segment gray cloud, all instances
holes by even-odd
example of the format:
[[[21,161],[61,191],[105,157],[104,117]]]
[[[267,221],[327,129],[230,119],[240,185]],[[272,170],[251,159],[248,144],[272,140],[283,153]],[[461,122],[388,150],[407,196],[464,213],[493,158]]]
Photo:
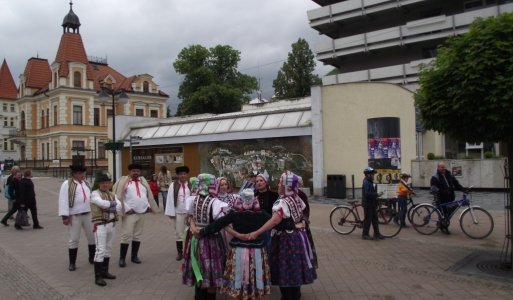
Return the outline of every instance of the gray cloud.
[[[177,103],[176,93],[182,77],[175,73],[172,64],[180,50],[192,44],[200,44],[207,47],[223,44],[230,45],[241,52],[240,70],[244,73],[260,78],[264,97],[270,98],[273,93],[272,82],[291,48],[291,44],[301,37],[308,41],[312,49],[322,38],[308,26],[306,11],[318,6],[310,0],[135,0],[74,0],[73,9],[81,21],[80,31],[88,56],[108,57],[109,65],[127,76],[145,73],[152,75],[163,91],[169,94],[172,102]],[[16,1],[0,0],[0,56],[5,57],[17,82],[28,59],[37,55],[53,63],[62,33],[62,21],[69,9],[69,1],[20,0]],[[317,72],[320,76],[332,69],[317,62]]]

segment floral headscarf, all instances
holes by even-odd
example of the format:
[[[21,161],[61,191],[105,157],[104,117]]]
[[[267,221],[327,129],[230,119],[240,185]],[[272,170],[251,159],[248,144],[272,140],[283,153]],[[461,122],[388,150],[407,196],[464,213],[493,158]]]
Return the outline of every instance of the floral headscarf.
[[[292,196],[297,195],[300,184],[302,182],[302,178],[299,176],[290,171],[286,171],[281,175],[280,180],[280,186],[279,193],[282,195],[288,196]]]
[[[258,200],[259,199],[254,196],[254,190],[252,189],[244,189],[233,205],[233,209],[237,211],[242,211],[249,210],[258,211],[260,210],[260,206]]]
[[[217,180],[217,187],[216,194],[217,196],[221,195],[221,190],[220,192],[221,185],[221,181],[226,181],[227,185],[227,189],[225,193],[231,193],[232,191],[230,181],[228,181],[228,179],[224,177],[218,177]]]
[[[198,194],[204,196],[211,194],[211,195],[215,195],[217,188],[216,179],[214,175],[205,173],[203,173],[198,175],[199,184],[198,187]]]
[[[189,180],[191,184],[191,195],[197,195],[198,191],[199,183],[199,179],[196,177],[191,177]]]

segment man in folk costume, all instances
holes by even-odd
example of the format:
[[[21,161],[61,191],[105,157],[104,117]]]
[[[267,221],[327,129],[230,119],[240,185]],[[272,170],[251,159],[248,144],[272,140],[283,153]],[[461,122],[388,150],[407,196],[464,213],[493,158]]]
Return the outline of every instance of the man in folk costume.
[[[121,203],[110,189],[112,185],[110,174],[106,173],[102,173],[97,178],[98,189],[92,192],[91,197],[91,215],[93,224],[93,230],[96,240],[96,250],[94,259],[95,279],[95,284],[102,286],[106,285],[105,279],[115,279],[116,276],[109,273],[109,264],[112,251],[112,245],[115,235],[115,224],[118,220],[118,214],[121,210]]]
[[[173,224],[175,231],[177,254],[176,260],[179,261],[183,259],[183,241],[185,240],[187,216],[187,211],[185,205],[185,199],[191,195],[191,184],[188,180],[189,167],[185,166],[180,166],[174,169],[178,177],[169,187],[166,200],[167,204],[165,208],[165,215],[169,216]]]
[[[247,239],[252,240],[256,238],[266,231],[274,227],[275,233],[272,238],[271,245],[270,265],[271,267],[271,280],[273,285],[279,285],[282,296],[282,299],[301,299],[300,289],[301,285],[313,283],[317,276],[313,263],[314,258],[305,228],[305,224],[303,220],[303,211],[307,207],[298,195],[299,182],[301,181],[301,177],[291,172],[286,172],[281,175],[279,187],[281,197],[275,202],[272,208],[273,213],[271,219],[257,231],[248,234]]]
[[[223,275],[226,257],[224,246],[224,242],[221,235],[217,234],[202,237],[198,239],[191,234],[206,226],[223,215],[228,205],[215,197],[216,189],[216,179],[214,175],[208,174],[198,174],[199,183],[197,196],[187,198],[186,205],[190,227],[185,243],[184,260],[182,267],[182,283],[189,286],[195,285],[195,299],[216,299],[216,291],[223,283]]]
[[[88,241],[89,263],[93,265],[96,246],[92,229],[93,228],[90,213],[91,212],[90,201],[91,191],[89,183],[85,179],[85,167],[80,165],[71,165],[71,178],[63,182],[60,189],[59,198],[59,214],[62,218],[63,224],[68,227],[69,237],[68,247],[69,249],[69,271],[76,271],[76,261],[80,237],[80,231],[82,227]]]
[[[145,178],[140,176],[142,166],[137,163],[133,163],[128,166],[129,176],[123,176],[118,180],[114,186],[113,191],[121,202],[122,208],[121,212],[122,218],[122,233],[121,237],[119,267],[126,267],[126,256],[130,243],[132,244],[131,255],[131,261],[139,265],[141,261],[138,256],[144,224],[145,215],[147,212],[158,213],[160,210],[155,201],[148,183]]]

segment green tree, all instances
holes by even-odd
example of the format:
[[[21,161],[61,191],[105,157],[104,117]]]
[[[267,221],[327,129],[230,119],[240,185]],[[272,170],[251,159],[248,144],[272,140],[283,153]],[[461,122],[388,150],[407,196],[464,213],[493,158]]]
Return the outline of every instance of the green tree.
[[[241,73],[236,69],[240,60],[240,52],[227,45],[218,45],[212,48],[208,49],[200,45],[192,45],[181,50],[173,65],[177,73],[185,75],[184,79],[179,88],[178,97],[182,100],[177,109],[177,115],[188,115],[206,113],[223,113],[239,111],[243,103],[249,101],[249,94],[258,87],[256,78]]]
[[[289,52],[287,61],[283,63],[282,67],[278,72],[276,79],[273,82],[273,87],[277,98],[292,98],[310,96],[310,86],[321,84],[321,80],[317,75],[313,74],[316,64],[314,60],[314,55],[310,49],[308,44],[305,39],[299,38],[297,42],[292,45],[292,51]]]
[[[420,116],[426,128],[435,130],[447,134],[452,137],[470,142],[479,142],[486,141],[493,142],[500,141],[507,144],[509,175],[513,171],[513,123],[511,119],[513,115],[513,13],[502,14],[497,17],[485,19],[476,19],[471,25],[468,33],[449,39],[444,47],[439,47],[436,61],[420,71],[420,88],[415,98],[416,104],[420,110]],[[510,188],[510,223],[513,216],[513,189]],[[509,176],[509,186],[513,188],[513,177]],[[509,224],[513,233],[513,223]]]

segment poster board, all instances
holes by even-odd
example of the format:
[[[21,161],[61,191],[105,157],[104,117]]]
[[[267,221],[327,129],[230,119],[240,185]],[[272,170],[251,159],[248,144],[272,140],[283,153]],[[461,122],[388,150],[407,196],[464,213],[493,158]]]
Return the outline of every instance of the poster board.
[[[377,193],[383,192],[383,195],[380,197],[378,198],[383,199],[390,199],[397,198],[397,184],[377,184],[376,187]]]

